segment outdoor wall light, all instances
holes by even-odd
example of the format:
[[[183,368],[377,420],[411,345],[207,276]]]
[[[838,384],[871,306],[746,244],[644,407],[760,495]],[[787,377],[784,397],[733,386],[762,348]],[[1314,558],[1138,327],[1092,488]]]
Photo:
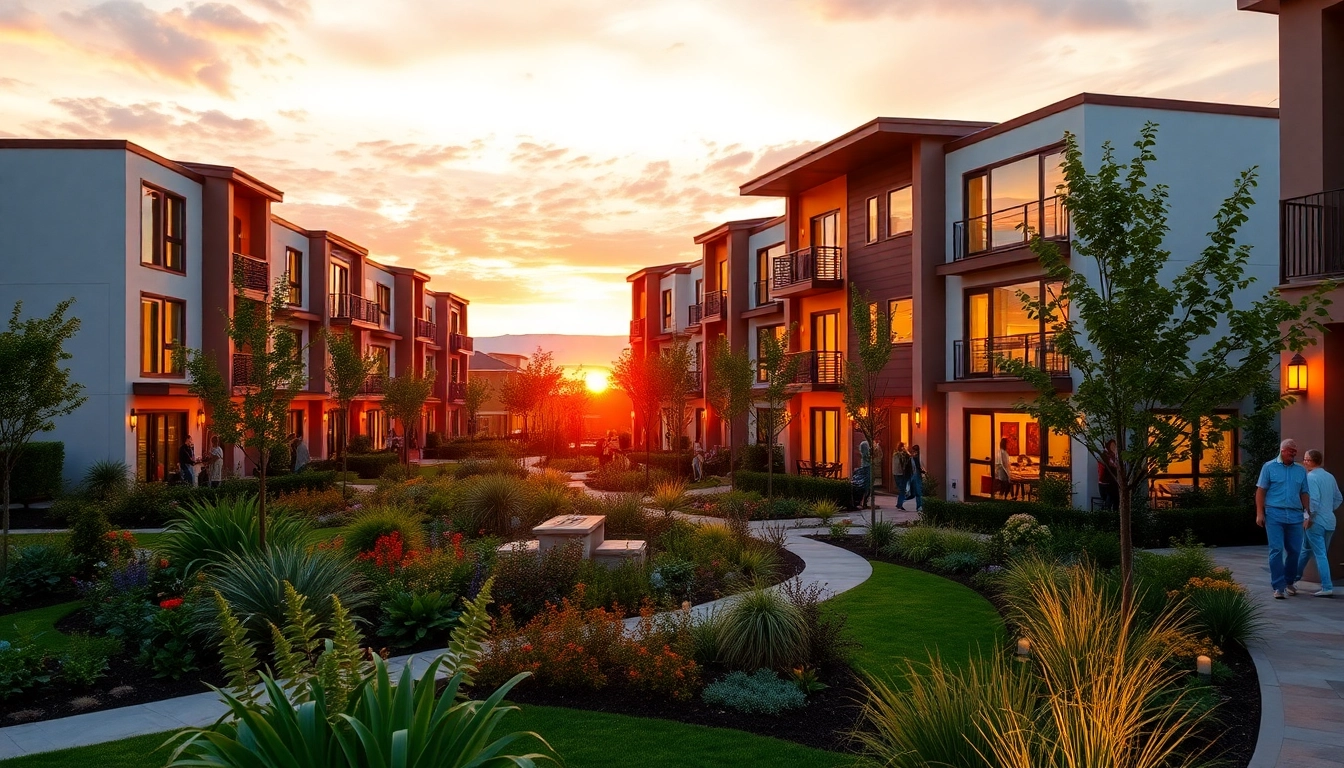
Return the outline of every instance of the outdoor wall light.
[[[330,415],[330,411],[324,410],[322,414],[322,420],[325,424],[329,421]]]
[[[914,424],[916,427],[920,427],[922,423],[921,414],[921,407],[915,407],[914,412]]]
[[[1305,395],[1308,388],[1308,374],[1306,360],[1300,353],[1296,353],[1291,359],[1286,370],[1286,393]]]
[[[1211,669],[1212,659],[1207,655],[1202,654],[1197,657],[1197,674],[1202,678],[1207,680],[1211,677],[1212,667]]]
[[[204,427],[206,423],[206,415],[204,409],[198,409],[197,416],[197,421],[198,427]]]
[[[1018,638],[1016,649],[1016,660],[1024,662],[1028,660],[1031,654],[1031,641],[1027,637]]]
[[[129,415],[129,426],[132,431],[136,430],[138,425],[138,417],[136,409],[132,408]]]

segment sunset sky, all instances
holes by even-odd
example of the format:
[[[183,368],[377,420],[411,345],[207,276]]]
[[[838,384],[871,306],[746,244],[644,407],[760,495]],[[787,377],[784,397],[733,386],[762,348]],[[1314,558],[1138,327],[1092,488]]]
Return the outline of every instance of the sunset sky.
[[[0,0],[0,136],[127,138],[172,158],[238,166],[286,192],[277,213],[310,229],[330,229],[367,247],[379,261],[417,267],[433,276],[433,284],[471,299],[471,333],[625,333],[629,317],[626,275],[642,266],[696,257],[692,236],[728,219],[782,213],[780,201],[738,197],[738,184],[877,115],[1002,120],[1085,90],[1277,106],[1275,18],[1236,11],[1236,0],[365,0],[236,0],[232,2]]]

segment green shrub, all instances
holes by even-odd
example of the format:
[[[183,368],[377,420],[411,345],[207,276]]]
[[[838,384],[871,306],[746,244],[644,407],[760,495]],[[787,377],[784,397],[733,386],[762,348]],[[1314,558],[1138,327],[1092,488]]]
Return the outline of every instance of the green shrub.
[[[1172,539],[1182,540],[1189,537],[1207,546],[1238,546],[1265,545],[1267,540],[1265,530],[1255,524],[1254,508],[1235,506],[1220,506],[1216,507],[1161,509],[1154,510],[1148,515],[1149,525],[1145,540],[1149,547],[1167,547]]]
[[[1164,596],[1169,592],[1182,590],[1191,578],[1209,578],[1220,573],[1207,549],[1198,546],[1180,545],[1170,554],[1159,554],[1151,552],[1136,552],[1134,567],[1136,581],[1141,588]]]
[[[787,496],[810,501],[829,499],[843,509],[855,509],[851,486],[848,481],[799,475],[777,474],[773,478],[773,488],[775,496]],[[764,473],[740,471],[733,474],[733,487],[738,490],[753,491],[766,494],[768,476]]]
[[[546,468],[568,473],[595,471],[599,465],[598,458],[591,456],[578,456],[567,458],[549,458],[546,463]]]
[[[579,566],[578,581],[584,585],[582,607],[586,609],[599,608],[619,608],[620,612],[630,614],[639,610],[645,600],[652,596],[653,590],[650,579],[651,569],[647,564],[625,561],[613,568],[590,560],[582,560]]]
[[[456,478],[460,480],[474,477],[490,475],[504,475],[519,478],[527,478],[530,472],[515,459],[504,457],[488,459],[469,459],[459,464],[454,468]]]
[[[68,645],[60,657],[59,662],[62,677],[74,687],[88,687],[104,677],[109,667],[109,658],[119,650],[120,644],[115,637],[96,637],[83,634],[75,634],[70,637]]]
[[[1118,534],[1103,531],[1057,527],[1052,530],[1050,550],[1055,558],[1065,564],[1087,561],[1103,571],[1118,567],[1120,558],[1120,544]]]
[[[46,668],[47,664],[47,652],[33,640],[35,636],[23,635],[12,642],[0,640],[0,701],[6,701],[40,685],[50,682],[50,675]]]
[[[837,503],[830,499],[821,499],[812,503],[809,510],[811,514],[819,519],[822,526],[830,526],[833,518],[841,512],[841,508]]]
[[[749,505],[749,509],[758,510],[750,519],[793,519],[811,516],[813,512],[813,504],[801,499],[789,497],[775,497],[777,498],[757,502]],[[733,494],[741,494],[749,498],[755,497],[759,500],[759,495],[753,492],[734,491]],[[735,515],[725,514],[724,517],[731,517]]]
[[[525,507],[527,512],[526,517],[522,522],[524,527],[529,529],[540,522],[557,516],[571,514],[574,510],[574,498],[567,488],[562,487],[558,488],[550,485],[543,486],[531,489]]]
[[[690,508],[690,499],[686,493],[686,483],[683,479],[658,482],[651,490],[650,506],[661,511],[668,516],[678,512],[684,512]]]
[[[341,536],[345,552],[352,556],[372,551],[379,538],[397,531],[408,549],[418,549],[423,545],[424,537],[421,515],[399,507],[389,506],[373,506],[362,510],[342,529]]]
[[[351,458],[355,455],[365,455],[373,453],[373,440],[372,436],[364,434],[351,435],[347,442],[347,452]]]
[[[606,497],[601,500],[599,509],[593,513],[606,515],[605,530],[608,537],[624,536],[634,538],[645,535],[647,530],[646,514],[640,494],[626,493],[613,497]]]
[[[741,594],[724,610],[719,626],[720,632],[719,644],[722,660],[732,668],[745,670],[790,668],[807,660],[808,646],[807,629],[797,608],[777,592],[757,587]]]
[[[7,604],[14,601],[67,593],[71,591],[71,577],[80,573],[81,559],[70,553],[62,542],[53,541],[18,547],[11,553],[8,570],[2,578],[4,586],[0,591],[0,603]]]
[[[973,573],[984,567],[985,561],[982,555],[974,552],[956,551],[931,559],[928,563],[937,570],[955,574],[964,574]]]
[[[780,556],[773,547],[760,543],[751,543],[740,550],[737,560],[739,569],[745,578],[752,581],[767,583],[773,581],[780,570],[781,564]]]
[[[181,515],[183,504],[199,490],[188,486],[171,486],[164,483],[135,483],[127,494],[107,503],[107,517],[112,524],[123,528],[160,527]]]
[[[1040,503],[1046,506],[1059,509],[1071,509],[1074,492],[1074,484],[1065,478],[1052,475],[1045,475],[1039,482],[1037,488],[1037,497]]]
[[[352,452],[346,459],[347,470],[358,474],[361,479],[376,479],[382,476],[387,469],[398,462],[398,456],[394,453],[356,453]],[[351,442],[351,450],[354,451],[354,438]]]
[[[746,713],[778,715],[788,710],[802,708],[806,703],[806,696],[793,681],[780,679],[776,673],[769,669],[759,669],[752,676],[740,671],[735,671],[705,687],[701,697],[707,704],[716,705]]]
[[[781,474],[785,471],[783,446],[777,445],[773,446],[773,451],[768,450],[764,444],[750,444],[739,448],[741,467],[745,471],[763,473],[767,472],[767,457],[773,453],[774,473]]]
[[[156,678],[178,680],[191,673],[198,671],[196,645],[192,641],[190,630],[195,607],[190,592],[186,603],[174,607],[171,603],[162,603],[154,613],[149,631],[141,645],[138,663],[152,670]]]
[[[528,514],[528,489],[525,483],[516,476],[501,474],[490,474],[473,479],[464,492],[462,506],[473,531],[483,530],[491,534],[507,535],[525,528],[530,529]]]
[[[582,567],[582,546],[578,541],[556,547],[538,555],[523,553],[501,554],[497,557],[492,575],[494,579],[493,594],[498,605],[502,607],[510,607],[514,618],[523,623],[541,611],[547,602],[558,606],[562,599],[572,595]]]
[[[778,589],[779,594],[799,612],[806,630],[808,646],[806,661],[813,666],[828,666],[836,664],[847,664],[852,653],[859,645],[848,627],[848,616],[826,599],[831,596],[820,582],[795,579],[784,581]]]
[[[300,545],[278,546],[269,544],[264,552],[228,555],[221,560],[218,567],[207,572],[206,587],[217,590],[254,635],[268,637],[267,621],[282,627],[285,623],[285,599],[283,583],[287,582],[306,599],[307,607],[324,623],[332,617],[332,595],[336,596],[347,609],[355,613],[370,601],[371,597],[363,580],[351,562],[325,550],[305,551]],[[215,619],[214,606],[203,606],[200,612],[212,628]]]
[[[412,475],[410,468],[399,461],[386,467],[379,477],[380,482],[389,483],[401,483],[410,479]]]
[[[954,553],[967,553],[982,557],[986,545],[973,534],[968,532],[920,525],[908,528],[896,534],[889,550],[912,563],[924,563]]]
[[[92,499],[103,501],[124,495],[130,489],[133,479],[132,468],[123,461],[117,460],[100,460],[93,463],[85,472],[82,485],[85,493]]]
[[[460,615],[454,608],[457,599],[456,595],[431,591],[424,593],[401,592],[383,603],[382,622],[378,630],[378,636],[389,638],[395,647],[410,647],[429,637],[446,636]]]
[[[64,443],[57,441],[31,441],[22,448],[10,477],[10,500],[17,502],[25,502],[56,497],[61,492],[64,455]],[[8,459],[0,453],[0,462]]]
[[[68,553],[76,559],[81,575],[91,574],[96,563],[105,562],[110,558],[111,543],[106,537],[111,528],[102,506],[97,504],[90,504],[82,507],[70,522],[70,529],[66,542]]]
[[[886,549],[893,543],[897,533],[897,528],[895,524],[889,521],[880,520],[872,523],[864,537],[865,545],[875,552],[880,552]]]
[[[651,470],[671,479],[688,479],[692,476],[691,462],[693,454],[688,450],[681,453],[671,452],[653,452],[647,455],[642,452],[635,452],[627,454],[632,463],[631,469],[643,473],[643,464],[647,462]]]
[[[184,510],[183,517],[170,525],[158,551],[186,575],[190,575],[229,555],[243,555],[257,552],[260,547],[259,513],[256,497],[246,498],[226,498],[219,501],[189,504]],[[306,522],[299,518],[277,515],[268,515],[266,529],[266,545],[284,547],[303,545],[310,530]]]
[[[1188,599],[1194,610],[1193,623],[1198,631],[1209,638],[1216,645],[1223,648],[1234,642],[1246,648],[1250,641],[1260,638],[1267,625],[1260,607],[1244,589],[1232,583],[1231,588],[1193,589],[1187,591]]]
[[[651,470],[647,477],[644,470],[620,470],[612,463],[590,475],[587,485],[597,490],[616,492],[644,494],[658,484],[672,479],[670,475],[660,470]]]

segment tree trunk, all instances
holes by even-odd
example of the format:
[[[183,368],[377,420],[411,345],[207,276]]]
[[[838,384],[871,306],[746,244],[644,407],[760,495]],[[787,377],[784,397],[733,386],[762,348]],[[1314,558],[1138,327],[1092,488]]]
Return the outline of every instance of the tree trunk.
[[[1120,561],[1122,580],[1122,595],[1121,614],[1127,622],[1133,605],[1133,555],[1132,528],[1132,492],[1127,477],[1119,482],[1119,515]]]
[[[0,576],[7,575],[9,546],[10,522],[10,499],[12,470],[7,461],[3,470],[4,474],[3,485],[3,533],[0,537]]]
[[[767,445],[767,498],[773,498],[773,450],[775,437],[773,435]]]
[[[645,437],[646,457],[645,468],[645,486],[646,492],[650,490],[649,486],[650,482],[650,466],[651,442],[649,430],[649,419],[646,418],[644,431]]]
[[[735,468],[735,439],[733,421],[728,421],[729,452],[730,456],[729,462],[729,466],[727,474],[731,481],[732,476]]]
[[[260,452],[259,493],[258,517],[259,547],[264,552],[266,548],[265,534],[266,530],[266,507],[267,493],[266,488],[267,466],[269,458],[269,449],[263,448]]]
[[[349,500],[348,489],[348,442],[350,418],[350,409],[348,404],[342,409],[345,422],[345,428],[341,431],[342,439],[339,447],[342,460],[342,488],[343,500]]]

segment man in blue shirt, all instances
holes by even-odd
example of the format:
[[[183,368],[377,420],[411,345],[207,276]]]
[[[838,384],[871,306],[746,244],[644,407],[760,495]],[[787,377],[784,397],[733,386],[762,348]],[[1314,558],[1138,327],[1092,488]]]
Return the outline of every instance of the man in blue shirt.
[[[1334,477],[1322,467],[1323,455],[1319,449],[1310,449],[1304,454],[1303,465],[1308,471],[1308,481],[1310,500],[1310,514],[1305,523],[1305,535],[1306,543],[1300,555],[1297,572],[1300,577],[1310,556],[1314,556],[1320,577],[1321,590],[1313,594],[1319,597],[1333,597],[1333,589],[1328,558],[1328,549],[1336,527],[1335,510],[1344,504],[1344,498]]]
[[[1281,441],[1279,457],[1263,464],[1257,483],[1256,500],[1256,523],[1266,529],[1269,551],[1269,566],[1274,597],[1279,599],[1298,594],[1295,585],[1304,532],[1303,524],[1309,518],[1310,500],[1307,470],[1295,461],[1298,449],[1292,438]]]

